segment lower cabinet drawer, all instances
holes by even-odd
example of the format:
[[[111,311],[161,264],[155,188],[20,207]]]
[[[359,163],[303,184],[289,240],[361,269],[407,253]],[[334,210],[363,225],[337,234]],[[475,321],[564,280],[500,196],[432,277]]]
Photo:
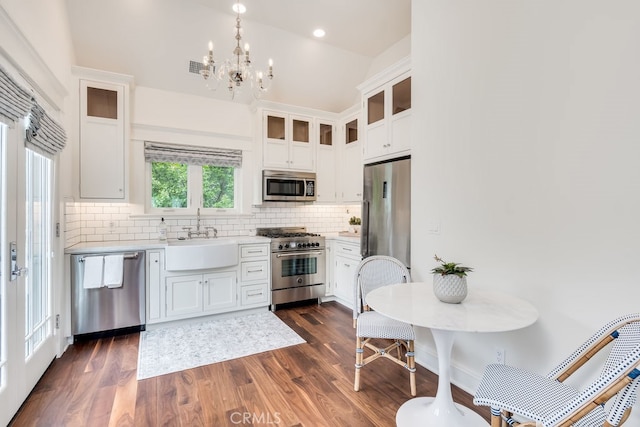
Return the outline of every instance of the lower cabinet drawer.
[[[259,261],[241,262],[241,281],[245,282],[247,281],[266,280],[268,277],[268,260]]]
[[[269,303],[269,291],[267,282],[261,284],[257,284],[247,285],[241,286],[241,305],[243,306],[260,304]]]

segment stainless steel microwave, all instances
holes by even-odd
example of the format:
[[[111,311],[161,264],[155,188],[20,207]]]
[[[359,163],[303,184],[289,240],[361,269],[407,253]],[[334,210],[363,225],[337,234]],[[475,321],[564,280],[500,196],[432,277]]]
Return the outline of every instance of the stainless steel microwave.
[[[316,201],[316,173],[294,172],[283,171],[263,170],[263,201]]]

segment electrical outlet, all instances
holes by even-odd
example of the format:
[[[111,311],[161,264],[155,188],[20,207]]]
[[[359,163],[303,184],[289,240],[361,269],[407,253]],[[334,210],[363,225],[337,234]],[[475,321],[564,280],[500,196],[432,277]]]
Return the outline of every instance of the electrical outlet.
[[[501,364],[505,364],[505,349],[501,348],[500,349],[496,349],[496,363]]]

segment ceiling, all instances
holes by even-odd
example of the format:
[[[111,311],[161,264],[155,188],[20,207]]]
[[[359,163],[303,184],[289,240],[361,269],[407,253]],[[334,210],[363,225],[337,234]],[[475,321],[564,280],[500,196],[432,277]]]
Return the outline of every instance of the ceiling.
[[[242,19],[250,20],[281,29],[299,36],[314,39],[311,32],[318,27],[324,28],[327,33],[322,41],[333,46],[368,57],[375,57],[410,33],[410,0],[275,0],[271,1],[261,0],[241,0],[247,7],[247,12],[242,15]],[[220,12],[232,14],[233,0],[195,0]]]
[[[264,68],[269,58],[274,60],[274,80],[265,100],[336,112],[340,112],[355,104],[358,98],[356,86],[365,80],[378,56],[410,34],[410,0],[243,0],[248,10],[242,15],[243,41],[251,44],[252,61],[255,66]],[[66,0],[77,65],[131,75],[138,85],[229,101],[230,97],[223,82],[216,91],[208,91],[201,76],[188,72],[190,61],[199,61],[206,52],[209,39],[215,43],[214,56],[218,62],[230,57],[235,43],[234,34],[235,16],[232,10],[233,0]],[[328,34],[321,40],[315,39],[311,33],[316,27],[323,27]],[[254,99],[245,92],[233,101],[249,103]]]

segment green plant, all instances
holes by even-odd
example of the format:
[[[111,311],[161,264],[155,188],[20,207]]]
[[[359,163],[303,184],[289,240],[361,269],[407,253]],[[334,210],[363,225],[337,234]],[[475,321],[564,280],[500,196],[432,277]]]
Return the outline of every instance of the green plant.
[[[349,220],[349,224],[352,225],[361,225],[361,219],[355,216],[352,216]]]
[[[455,275],[459,277],[463,277],[467,275],[467,271],[468,272],[474,271],[469,267],[462,266],[458,263],[446,262],[440,258],[436,254],[433,258],[437,261],[441,263],[441,265],[437,267],[432,269],[432,274],[451,275]]]

